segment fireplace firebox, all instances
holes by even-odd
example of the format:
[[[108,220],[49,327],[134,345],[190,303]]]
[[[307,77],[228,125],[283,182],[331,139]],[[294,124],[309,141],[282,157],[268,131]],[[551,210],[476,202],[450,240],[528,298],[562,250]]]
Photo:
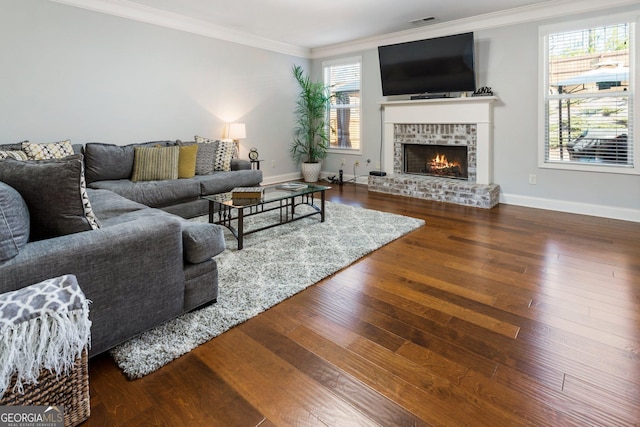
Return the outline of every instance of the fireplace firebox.
[[[460,179],[468,179],[467,146],[447,145],[403,144],[404,148],[404,173]]]

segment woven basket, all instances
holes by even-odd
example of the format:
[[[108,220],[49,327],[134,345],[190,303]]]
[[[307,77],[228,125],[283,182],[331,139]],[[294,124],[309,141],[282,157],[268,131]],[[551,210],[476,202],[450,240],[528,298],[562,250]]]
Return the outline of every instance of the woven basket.
[[[61,375],[56,378],[56,374],[42,368],[37,384],[24,384],[24,394],[13,393],[13,388],[15,384],[15,376],[11,381],[5,393],[0,401],[0,405],[15,406],[64,406],[64,426],[75,426],[86,420],[90,414],[90,407],[88,373],[88,360],[86,348],[80,357],[75,360],[74,365],[68,375]]]

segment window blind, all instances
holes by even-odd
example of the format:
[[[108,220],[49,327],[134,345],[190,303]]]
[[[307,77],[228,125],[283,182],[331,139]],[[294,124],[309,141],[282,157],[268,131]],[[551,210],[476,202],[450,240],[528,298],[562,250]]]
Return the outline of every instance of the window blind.
[[[544,160],[548,163],[596,164],[601,166],[632,167],[634,163],[634,145],[631,139],[633,127],[633,93],[629,82],[634,64],[630,61],[631,23],[610,25],[550,34],[546,36],[546,54],[545,135]]]

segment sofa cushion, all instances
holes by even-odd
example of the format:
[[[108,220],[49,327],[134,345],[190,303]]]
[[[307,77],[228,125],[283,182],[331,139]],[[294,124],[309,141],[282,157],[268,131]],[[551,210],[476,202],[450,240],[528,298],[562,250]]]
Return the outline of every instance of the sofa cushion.
[[[94,143],[87,143],[84,148],[84,151],[87,183],[104,180],[128,179],[131,177],[134,158],[134,145],[120,146],[112,144]]]
[[[142,147],[136,146],[134,149],[134,158],[133,169],[131,177],[132,181],[170,180],[178,178],[178,170],[179,150],[179,146],[167,147]]]
[[[245,187],[256,186],[260,184],[262,180],[262,173],[258,170],[239,170],[230,172],[215,172],[209,175],[196,175],[193,179],[200,184],[202,195],[209,195],[227,192],[231,191],[235,187]]]
[[[90,188],[111,190],[115,193],[128,199],[145,205],[149,207],[159,208],[176,204],[185,201],[197,200],[200,195],[200,184],[193,179],[150,181],[144,181],[134,182],[126,180],[98,181],[90,184]]]
[[[22,149],[26,154],[29,160],[36,160],[59,159],[75,154],[73,148],[69,140],[59,141],[60,142],[37,144],[38,143],[22,142]]]
[[[195,222],[182,222],[182,231],[184,258],[188,263],[197,264],[203,262],[221,253],[225,248],[225,244],[224,235],[221,227],[214,224]]]
[[[28,209],[25,201],[15,189],[0,181],[0,262],[12,258],[17,255],[22,247],[28,242],[30,229],[29,224],[30,219]]]
[[[77,154],[66,158],[37,161],[19,161],[12,159],[0,160],[0,181],[4,182],[16,189],[24,199],[29,209],[31,234],[33,240],[42,239],[96,229],[100,226],[94,215],[86,192],[82,156]]]
[[[87,188],[87,193],[91,202],[94,213],[101,223],[102,226],[105,226],[105,220],[119,216],[127,213],[145,209],[149,207],[140,203],[135,202],[113,192],[108,190]]]
[[[191,178],[195,175],[198,146],[197,144],[192,144],[190,145],[180,145],[179,148],[178,173],[178,178],[181,179],[187,178]]]
[[[0,150],[22,151],[22,143],[26,143],[30,142],[27,139],[23,141],[17,143],[1,144],[0,145]]]
[[[196,163],[196,175],[204,175],[211,174],[214,170],[214,162],[219,141],[205,138],[195,135],[195,141],[199,146]]]

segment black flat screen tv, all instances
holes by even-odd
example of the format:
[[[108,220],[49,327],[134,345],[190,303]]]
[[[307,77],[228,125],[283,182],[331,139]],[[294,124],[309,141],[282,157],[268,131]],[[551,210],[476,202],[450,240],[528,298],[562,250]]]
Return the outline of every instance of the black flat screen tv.
[[[476,91],[474,63],[474,39],[473,32],[378,47],[383,96],[395,95],[440,94],[453,92]]]

